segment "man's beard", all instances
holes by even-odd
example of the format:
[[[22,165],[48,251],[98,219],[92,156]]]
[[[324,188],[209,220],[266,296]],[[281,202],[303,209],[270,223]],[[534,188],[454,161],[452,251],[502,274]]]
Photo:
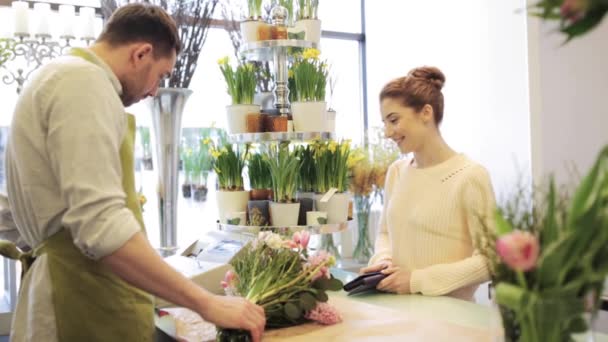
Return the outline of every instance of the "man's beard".
[[[137,98],[131,90],[132,88],[127,81],[123,81],[122,83],[121,81],[122,89],[122,93],[120,96],[123,106],[128,107],[139,101],[138,100]]]

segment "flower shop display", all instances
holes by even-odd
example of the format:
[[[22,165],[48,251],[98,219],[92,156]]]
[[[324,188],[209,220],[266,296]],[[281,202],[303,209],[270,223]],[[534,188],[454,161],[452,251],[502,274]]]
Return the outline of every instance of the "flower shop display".
[[[571,198],[557,189],[553,182],[537,196],[529,196],[524,192],[520,192],[505,205],[501,206],[495,218],[496,231],[487,224],[483,235],[478,238],[482,252],[488,259],[495,291],[495,300],[500,308],[506,340],[531,342],[572,340],[573,334],[589,330],[590,318],[596,316],[605,279],[608,273],[608,190],[608,146],[603,149],[591,170],[582,180]]]
[[[239,63],[237,67],[233,68],[227,56],[217,61],[227,86],[227,90],[232,100],[232,104],[227,107],[228,133],[243,133],[247,132],[247,114],[260,114],[260,106],[253,104],[253,100],[256,87],[256,74],[254,65],[249,63]]]
[[[244,190],[244,185],[242,173],[245,165],[249,150],[249,146],[236,146],[236,148],[231,144],[226,144],[218,150],[213,144],[210,152],[214,159],[214,164],[213,168],[217,175],[220,190],[216,192],[220,222],[227,223],[227,216],[229,213],[242,212],[246,211],[249,198],[249,192]]]
[[[325,100],[328,70],[326,62],[319,59],[320,51],[316,49],[305,49],[302,54],[296,54],[290,70],[293,72],[294,100],[291,105],[294,127],[295,131],[304,132],[317,132],[326,131],[327,127],[327,120],[326,116],[327,106]]]
[[[280,143],[279,145],[270,145],[264,156],[264,158],[268,164],[272,182],[273,200],[270,204],[270,208],[271,224],[275,226],[296,226],[298,222],[300,204],[295,199],[297,183],[298,170],[300,163],[296,153],[289,150],[289,143]]]
[[[227,295],[243,297],[263,307],[266,315],[266,328],[270,329],[288,327],[310,322],[326,325],[341,323],[341,314],[328,303],[327,291],[338,291],[342,289],[342,282],[333,277],[328,269],[335,264],[335,258],[323,251],[313,255],[308,255],[309,232],[303,231],[294,233],[290,240],[270,232],[261,232],[257,238],[241,250],[230,263],[234,268],[226,273],[222,285]],[[217,341],[250,341],[249,332],[240,330],[224,329],[218,326]]]
[[[608,2],[601,0],[543,0],[535,3],[530,6],[530,13],[545,20],[552,20],[559,21],[559,28],[560,32],[566,35],[566,42],[583,35],[592,30],[600,24],[608,11]]]

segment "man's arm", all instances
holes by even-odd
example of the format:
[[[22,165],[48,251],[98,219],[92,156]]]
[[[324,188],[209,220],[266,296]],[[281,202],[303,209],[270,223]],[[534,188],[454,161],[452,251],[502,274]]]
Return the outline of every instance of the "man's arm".
[[[221,327],[250,330],[253,336],[261,337],[265,323],[265,318],[263,309],[241,298],[235,297],[226,297],[213,295],[183,276],[166,263],[151,246],[142,233],[137,233],[124,245],[113,253],[101,259],[102,263],[109,267],[114,273],[129,283],[141,289],[164,299],[179,306],[183,306],[196,312],[206,320]]]

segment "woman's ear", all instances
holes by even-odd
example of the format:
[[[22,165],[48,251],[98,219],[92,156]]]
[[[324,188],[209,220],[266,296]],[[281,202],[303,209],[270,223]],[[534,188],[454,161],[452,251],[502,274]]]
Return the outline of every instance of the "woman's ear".
[[[422,109],[420,115],[421,113],[421,118],[424,124],[434,123],[434,111],[431,105],[427,104],[425,104]]]

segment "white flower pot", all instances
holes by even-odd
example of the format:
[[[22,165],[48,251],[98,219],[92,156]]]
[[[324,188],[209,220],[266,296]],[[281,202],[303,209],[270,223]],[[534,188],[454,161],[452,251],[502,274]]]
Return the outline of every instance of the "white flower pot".
[[[320,200],[324,194],[317,194],[315,199],[317,211],[327,212],[327,218],[329,224],[336,224],[348,221],[348,211],[349,203],[351,198],[351,194],[347,192],[344,193],[337,193],[332,196],[328,202],[322,203]]]
[[[242,133],[247,133],[246,124],[246,119],[248,114],[253,113],[260,113],[260,106],[252,104],[238,104],[234,105],[230,105],[226,107],[227,114],[228,132],[229,134]]]
[[[249,199],[249,191],[225,191],[221,190],[216,192],[217,203],[218,207],[219,217],[221,223],[227,223],[227,219],[234,216],[236,212],[237,213],[242,212],[246,212]]]
[[[299,213],[300,203],[286,203],[270,202],[270,210],[271,222],[272,226],[279,227],[286,227],[297,226]]]
[[[319,102],[293,102],[291,105],[292,114],[294,125],[294,130],[297,132],[325,132],[327,127],[326,110],[326,102],[317,101]]]
[[[258,29],[262,22],[257,20],[245,20],[240,23],[240,27],[243,43],[246,43],[258,41]]]
[[[313,42],[319,45],[321,36],[321,20],[315,19],[304,19],[296,21],[295,25],[296,31],[305,31],[305,40]]]
[[[336,111],[332,110],[328,110],[326,113],[326,131],[335,134],[336,118]]]
[[[306,221],[308,226],[318,226],[322,225],[322,224],[319,219],[322,219],[327,220],[327,214],[326,212],[318,211],[310,211],[306,213]]]

